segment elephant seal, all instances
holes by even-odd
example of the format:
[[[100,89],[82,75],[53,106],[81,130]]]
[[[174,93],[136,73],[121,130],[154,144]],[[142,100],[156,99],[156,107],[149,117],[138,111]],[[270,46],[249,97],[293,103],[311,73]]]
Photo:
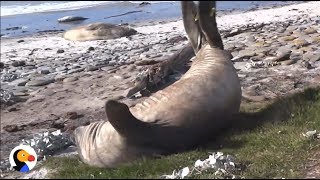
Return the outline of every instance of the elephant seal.
[[[239,112],[241,97],[241,91],[240,82],[235,69],[228,54],[223,50],[222,40],[218,31],[215,19],[215,2],[205,1],[200,1],[196,9],[198,18],[195,24],[194,21],[195,14],[191,11],[196,5],[191,1],[182,1],[183,17],[185,27],[191,42],[195,48],[196,56],[189,70],[176,82],[162,90],[158,91],[141,103],[129,108],[126,104],[113,100],[108,100],[105,105],[105,110],[107,115],[108,121],[102,121],[94,122],[87,126],[78,127],[74,132],[75,142],[78,147],[78,152],[82,160],[86,163],[92,166],[103,167],[116,167],[124,163],[130,162],[144,156],[151,156],[155,154],[167,154],[180,152],[194,147],[206,141],[208,136],[217,132],[230,123],[232,115]]]
[[[82,41],[99,40],[103,40],[119,38],[121,37],[133,35],[137,33],[137,31],[131,28],[105,23],[92,23],[94,24],[90,24],[83,26],[78,27],[67,31],[63,34],[63,38],[74,41]]]

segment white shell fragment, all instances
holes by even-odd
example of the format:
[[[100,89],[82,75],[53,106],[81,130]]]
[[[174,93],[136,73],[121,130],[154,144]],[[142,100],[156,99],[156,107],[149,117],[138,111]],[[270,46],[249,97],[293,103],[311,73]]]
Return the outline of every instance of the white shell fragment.
[[[309,131],[304,134],[303,132],[302,134],[303,136],[309,138],[315,138],[320,139],[320,133],[316,133],[318,132],[315,130],[311,131]]]
[[[71,139],[67,134],[61,133],[61,130],[57,130],[50,133],[48,132],[41,133],[35,134],[32,136],[34,137],[29,140],[22,140],[22,144],[28,145],[35,149],[35,152],[36,150],[38,156],[38,160],[41,160],[46,155],[52,155],[57,152],[66,148],[73,144],[72,140]]]
[[[231,173],[235,170],[236,170],[235,158],[234,157],[230,155],[224,156],[222,152],[219,152],[209,155],[209,158],[206,159],[202,161],[203,160],[198,159],[194,164],[194,166],[190,172],[189,167],[185,167],[179,171],[178,170],[178,174],[175,169],[171,175],[165,175],[161,176],[162,178],[169,179],[183,179],[186,177],[190,176],[194,173],[192,172],[200,173],[203,171],[211,169],[214,170],[214,175],[217,176],[227,177],[227,176],[233,179],[237,178],[236,176]]]

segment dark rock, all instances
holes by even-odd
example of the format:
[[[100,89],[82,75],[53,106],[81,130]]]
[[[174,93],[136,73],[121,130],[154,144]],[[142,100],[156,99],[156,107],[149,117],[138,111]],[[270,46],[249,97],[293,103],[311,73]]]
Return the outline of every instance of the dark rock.
[[[25,61],[14,61],[12,64],[12,66],[16,67],[23,66],[26,64]]]
[[[281,61],[288,60],[290,59],[291,51],[284,51],[280,52],[276,55],[278,56],[271,60],[273,61],[277,61],[277,62]]]
[[[18,40],[17,42],[19,43],[24,42],[26,41],[22,40]]]
[[[89,52],[94,50],[94,47],[89,47],[88,50]]]
[[[82,21],[87,19],[89,18],[86,18],[78,16],[67,16],[63,17],[59,19],[58,20],[59,23],[64,23],[76,21]]]
[[[4,63],[2,62],[0,62],[0,68],[2,69],[4,67]]]
[[[181,35],[173,37],[168,40],[169,43],[178,43],[182,41],[187,41],[188,40],[186,36],[182,36]],[[147,51],[150,49],[146,50]]]
[[[4,126],[3,129],[8,132],[16,132],[22,129],[20,128],[16,125],[6,125],[8,126]]]
[[[9,113],[10,112],[17,111],[19,110],[15,107],[11,107],[7,109]]]
[[[152,3],[147,2],[143,2],[138,5],[141,6],[150,5]]]
[[[62,49],[59,49],[58,48],[57,53],[63,53],[66,52]]]
[[[22,29],[22,27],[11,27],[9,28],[4,29],[6,30],[15,30]]]
[[[63,119],[59,119],[54,121],[53,122],[51,125],[52,128],[55,128],[60,129],[65,127],[65,120]]]
[[[69,119],[73,119],[71,120],[76,119],[80,116],[75,112],[67,112],[64,116],[64,118]]]

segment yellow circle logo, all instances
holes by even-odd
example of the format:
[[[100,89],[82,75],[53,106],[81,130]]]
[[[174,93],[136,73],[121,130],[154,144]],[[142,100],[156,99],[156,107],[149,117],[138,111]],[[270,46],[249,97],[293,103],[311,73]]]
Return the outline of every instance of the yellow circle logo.
[[[37,156],[35,151],[31,146],[25,145],[19,145],[12,150],[10,154],[9,161],[12,167],[16,170],[22,172],[28,172],[34,168],[37,162]]]

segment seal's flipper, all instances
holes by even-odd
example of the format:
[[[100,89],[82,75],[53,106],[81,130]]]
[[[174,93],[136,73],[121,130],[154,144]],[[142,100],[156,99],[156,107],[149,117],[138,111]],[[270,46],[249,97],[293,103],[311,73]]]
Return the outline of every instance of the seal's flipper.
[[[199,17],[199,24],[201,28],[202,32],[205,36],[207,42],[213,47],[217,47],[221,49],[224,49],[221,37],[218,30],[216,20],[216,2],[214,1],[199,1],[198,9]]]
[[[182,1],[181,4],[182,13],[184,28],[188,36],[193,48],[195,53],[197,53],[201,48],[202,41],[203,37],[198,21],[198,15],[197,8],[194,2],[192,1]]]
[[[133,116],[130,111],[128,106],[126,104],[119,102],[115,100],[108,100],[105,105],[105,109],[106,111],[107,117],[110,123],[116,130],[119,134],[130,141],[137,141],[141,143],[143,143],[148,142],[148,139],[152,138],[151,137],[151,133],[152,129],[151,124],[141,121]]]

